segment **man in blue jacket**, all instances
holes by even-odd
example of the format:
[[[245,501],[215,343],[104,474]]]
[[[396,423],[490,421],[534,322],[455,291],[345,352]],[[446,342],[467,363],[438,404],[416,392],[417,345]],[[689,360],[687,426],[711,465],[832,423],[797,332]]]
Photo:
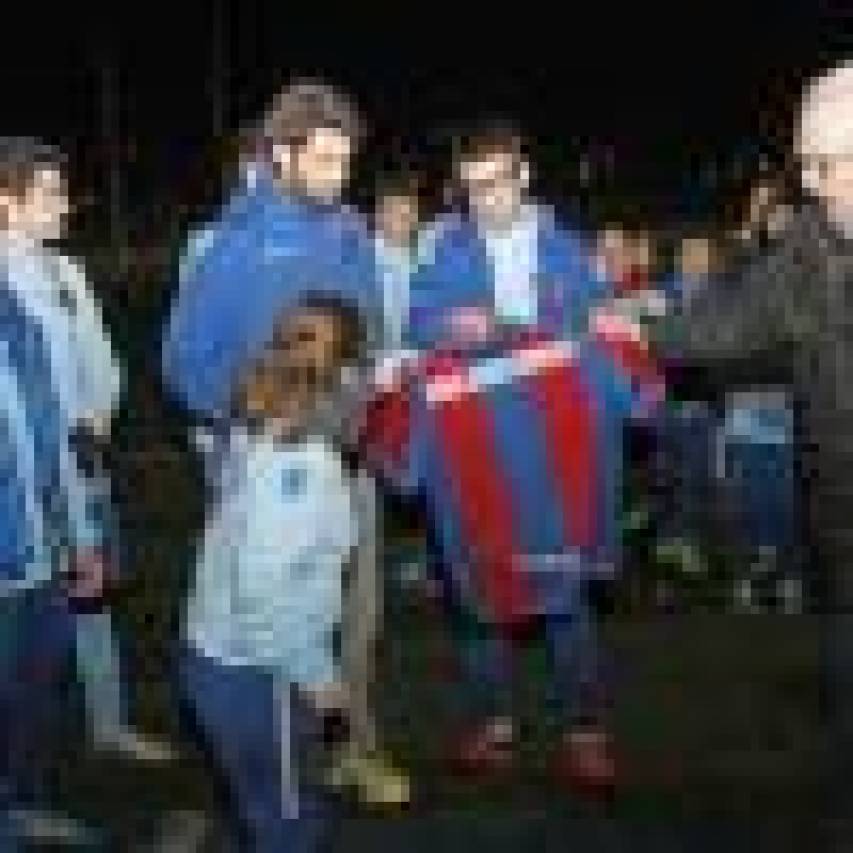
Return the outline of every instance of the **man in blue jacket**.
[[[347,99],[323,84],[299,82],[279,93],[252,142],[251,156],[246,158],[241,181],[216,221],[191,242],[164,345],[165,381],[181,402],[198,415],[217,416],[227,402],[235,375],[252,351],[268,339],[273,319],[308,290],[325,290],[350,299],[365,311],[376,310],[376,278],[373,247],[358,215],[340,201],[349,179],[352,161],[363,130],[360,116]]]
[[[496,330],[514,326],[536,330],[559,338],[587,334],[592,307],[607,295],[606,281],[596,276],[580,237],[560,225],[552,209],[535,201],[530,192],[531,166],[523,137],[508,124],[490,121],[458,140],[454,160],[454,178],[461,196],[461,209],[447,216],[441,223],[432,261],[415,272],[410,282],[408,327],[404,338],[413,350],[427,350],[454,341],[464,342],[489,341]],[[455,751],[465,770],[484,771],[507,765],[515,735],[509,717],[493,716],[483,725],[475,725]],[[473,684],[485,681],[475,662],[493,657],[488,638],[477,630],[471,638],[465,628],[466,608],[452,607],[458,648],[468,650],[461,657]],[[577,755],[589,771],[588,778],[610,779],[611,761],[606,734],[597,730],[582,749],[575,750],[574,741],[566,746],[572,763]],[[578,603],[570,622],[581,625],[588,613],[584,603]],[[432,511],[447,512],[447,506]]]
[[[461,191],[463,211],[450,214],[442,224],[441,236],[436,245],[433,260],[414,275],[410,287],[409,337],[413,346],[429,346],[446,334],[446,325],[459,307],[480,309],[501,323],[535,324],[555,333],[585,333],[590,306],[605,293],[604,282],[596,277],[579,236],[560,226],[552,209],[534,200],[530,193],[531,167],[523,138],[515,129],[498,122],[488,124],[459,140],[454,160],[454,178]]]
[[[49,773],[38,758],[45,750],[45,739],[54,732],[67,705],[57,701],[57,688],[76,643],[74,609],[90,611],[103,600],[107,560],[101,498],[84,482],[70,438],[71,428],[79,424],[76,408],[83,396],[70,372],[79,353],[62,347],[60,323],[35,305],[35,295],[47,300],[53,293],[46,278],[38,276],[37,253],[29,252],[30,265],[15,262],[26,249],[51,236],[66,214],[65,194],[47,176],[56,174],[62,160],[53,149],[30,139],[3,140],[0,158],[0,217],[4,247],[0,269],[0,635],[0,838],[15,850],[18,837],[39,831],[77,835],[80,828],[56,814],[42,811],[50,796],[46,784]],[[26,274],[42,288],[27,288],[21,278]]]

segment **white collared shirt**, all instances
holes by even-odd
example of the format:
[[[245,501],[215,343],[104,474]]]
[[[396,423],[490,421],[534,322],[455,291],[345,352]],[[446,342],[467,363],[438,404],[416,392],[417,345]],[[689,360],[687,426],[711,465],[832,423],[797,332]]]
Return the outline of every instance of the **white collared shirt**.
[[[387,335],[386,348],[396,350],[402,347],[406,331],[406,321],[409,311],[409,288],[411,277],[421,265],[428,263],[432,256],[440,231],[438,224],[431,224],[422,228],[417,235],[414,247],[410,250],[390,244],[378,233],[375,238],[376,261],[381,278],[383,305]]]
[[[521,215],[511,228],[503,232],[485,232],[483,237],[494,272],[494,299],[496,315],[501,319],[519,322],[534,322],[537,315],[537,297],[535,279],[538,263],[538,241],[539,219],[536,207],[526,204]]]

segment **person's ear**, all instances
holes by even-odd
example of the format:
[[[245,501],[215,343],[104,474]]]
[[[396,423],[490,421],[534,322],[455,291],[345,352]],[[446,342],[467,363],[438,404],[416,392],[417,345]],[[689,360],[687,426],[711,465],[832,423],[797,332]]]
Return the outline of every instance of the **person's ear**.
[[[289,182],[292,177],[293,171],[295,164],[294,159],[293,146],[279,143],[274,143],[271,147],[270,165],[272,173],[277,180],[285,183]]]
[[[525,189],[529,189],[531,178],[531,171],[529,163],[523,160],[519,165],[519,184]]]
[[[815,194],[819,194],[821,186],[822,175],[820,166],[813,162],[803,162],[801,169],[801,182],[804,189],[810,193]]]

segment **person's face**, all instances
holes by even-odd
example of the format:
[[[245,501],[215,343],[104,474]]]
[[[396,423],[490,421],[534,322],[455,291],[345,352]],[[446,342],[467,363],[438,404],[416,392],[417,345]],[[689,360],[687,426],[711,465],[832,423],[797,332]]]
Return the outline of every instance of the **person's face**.
[[[694,237],[684,239],[681,244],[679,260],[680,274],[686,278],[705,278],[712,272],[714,264],[714,252],[710,241],[704,238]]]
[[[281,331],[279,354],[281,363],[308,379],[322,379],[331,375],[338,359],[341,341],[341,330],[339,320],[327,313],[307,310],[298,312]]]
[[[760,223],[766,216],[766,214],[776,201],[777,193],[774,187],[766,183],[760,183],[752,189],[750,195],[748,212],[747,216],[750,223]]]
[[[846,154],[840,154],[820,156],[814,155],[806,159],[805,166],[809,173],[811,187],[825,204],[832,214],[842,219],[848,224],[853,222],[853,151]]]
[[[394,245],[406,248],[410,246],[417,228],[419,216],[418,202],[416,198],[406,195],[388,195],[381,200],[377,214],[377,228],[386,241]]]
[[[7,198],[5,206],[7,223],[10,230],[41,242],[57,240],[62,237],[67,217],[70,211],[70,205],[64,179],[59,169],[45,168],[36,171],[31,182],[23,196],[18,198]]]
[[[60,171],[56,169],[43,169],[37,171],[26,197],[27,217],[30,232],[34,238],[46,241],[59,239],[62,235],[70,209],[70,204],[65,181]]]
[[[508,152],[496,152],[493,154],[476,159],[464,160],[459,166],[459,177],[466,193],[469,206],[476,220],[488,226],[500,227],[512,224],[517,217],[524,199],[529,180],[529,166],[524,160]]]
[[[631,265],[635,268],[643,271],[647,273],[652,270],[654,259],[654,248],[651,237],[645,234],[637,236],[632,242],[631,251]]]
[[[631,265],[631,253],[627,238],[622,229],[614,226],[604,230],[598,241],[596,249],[596,265],[600,276],[610,281],[618,281],[624,276]]]
[[[258,370],[250,377],[246,390],[246,402],[249,413],[274,420],[287,427],[298,423],[333,373],[339,361],[341,327],[336,319],[322,312],[300,311],[277,328],[270,350]]]
[[[335,128],[321,128],[316,130],[293,152],[285,165],[297,184],[306,195],[317,200],[334,200],[340,197],[349,179],[354,148],[353,140]]]

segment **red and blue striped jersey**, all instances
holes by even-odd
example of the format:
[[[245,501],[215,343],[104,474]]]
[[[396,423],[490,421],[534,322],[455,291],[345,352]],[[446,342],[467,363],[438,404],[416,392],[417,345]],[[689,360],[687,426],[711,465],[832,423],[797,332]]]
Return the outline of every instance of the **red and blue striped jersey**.
[[[569,608],[583,578],[615,566],[618,550],[617,516],[621,493],[622,433],[625,420],[640,406],[659,398],[660,382],[643,346],[618,331],[604,329],[594,341],[566,342],[526,332],[487,346],[436,350],[417,359],[400,383],[381,397],[370,420],[368,454],[398,481],[418,490],[426,500],[434,539],[453,589],[490,618],[502,622]]]

